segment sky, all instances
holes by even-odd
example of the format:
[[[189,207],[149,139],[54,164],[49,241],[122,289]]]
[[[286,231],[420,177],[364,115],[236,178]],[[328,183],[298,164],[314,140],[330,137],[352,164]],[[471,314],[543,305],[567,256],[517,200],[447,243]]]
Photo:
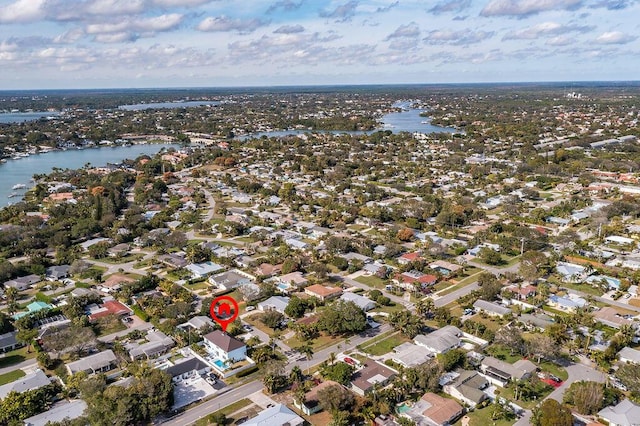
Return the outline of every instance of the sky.
[[[640,79],[640,0],[337,0],[0,0],[0,90],[21,89],[265,86],[286,85],[403,84],[557,81],[615,81]]]

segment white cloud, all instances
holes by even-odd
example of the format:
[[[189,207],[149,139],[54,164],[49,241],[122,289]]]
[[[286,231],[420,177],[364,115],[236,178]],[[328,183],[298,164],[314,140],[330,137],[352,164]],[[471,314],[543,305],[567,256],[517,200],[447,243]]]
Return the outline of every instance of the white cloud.
[[[94,15],[128,15],[141,13],[145,11],[146,4],[146,0],[95,0],[91,3],[89,3],[85,9],[87,13]]]
[[[206,18],[198,24],[196,28],[200,31],[209,32],[234,32],[243,33],[243,34],[252,32],[259,28],[268,24],[268,22],[257,19],[242,20],[240,19],[233,19],[226,16],[221,16],[219,17],[210,17]]]
[[[350,2],[338,6],[332,10],[323,10],[319,12],[321,17],[334,19],[338,22],[346,22],[351,20],[355,14],[357,8],[359,3],[358,1],[348,1]]]
[[[202,5],[209,3],[213,1],[219,1],[217,0],[153,0],[153,4],[163,7],[192,7]]]
[[[17,1],[2,8],[0,8],[0,23],[21,23],[37,21],[45,17],[45,13],[43,9],[46,0],[17,0]]]
[[[437,15],[445,13],[455,12],[458,13],[464,10],[469,8],[471,5],[471,0],[446,0],[437,4],[428,10],[431,13]]]
[[[574,44],[576,43],[575,39],[570,37],[564,36],[557,36],[549,39],[544,43],[550,46],[565,46],[569,45]]]
[[[572,10],[582,5],[582,0],[492,0],[481,11],[481,16],[511,16],[522,17],[537,14],[541,12],[553,10]]]
[[[305,30],[303,26],[301,25],[285,25],[281,26],[275,30],[273,32],[277,34],[290,34],[304,32]]]
[[[542,37],[556,36],[572,32],[585,33],[593,30],[596,27],[590,26],[565,25],[555,22],[545,22],[516,31],[508,32],[503,38],[503,40],[532,39],[536,39]]]
[[[600,35],[595,39],[595,43],[602,44],[625,44],[633,41],[637,39],[637,36],[633,36],[619,31],[613,31],[609,32],[605,32]]]
[[[447,44],[464,46],[481,42],[493,36],[495,32],[479,31],[474,31],[467,29],[462,31],[439,30],[432,31],[423,39],[427,44],[438,45]]]
[[[415,38],[420,36],[420,29],[417,23],[411,21],[411,23],[404,25],[399,26],[395,31],[387,36],[386,40],[397,38]]]
[[[134,33],[128,32],[117,32],[113,33],[99,34],[94,37],[94,41],[101,43],[124,43],[135,42],[139,37],[139,35]]]

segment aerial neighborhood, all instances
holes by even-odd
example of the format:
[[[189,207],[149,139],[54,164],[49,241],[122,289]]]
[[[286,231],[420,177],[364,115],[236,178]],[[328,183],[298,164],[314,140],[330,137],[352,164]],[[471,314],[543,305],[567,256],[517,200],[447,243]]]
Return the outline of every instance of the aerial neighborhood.
[[[53,120],[0,127],[0,153],[7,162],[52,150],[95,150],[95,154],[127,145],[159,143],[167,145],[155,155],[142,155],[114,164],[62,169],[36,175],[23,200],[0,209],[0,425],[133,425],[146,424],[351,425],[633,425],[640,419],[640,166],[639,90],[626,97],[594,90],[572,99],[554,89],[450,89],[430,92],[344,92],[208,95],[217,106],[125,111],[102,105],[76,105]],[[382,115],[399,111],[396,100],[425,112],[431,124],[453,128],[449,133],[417,133],[379,127]],[[211,315],[212,301],[226,295],[238,302],[238,318],[224,329]],[[291,130],[289,135],[258,136],[254,133]]]

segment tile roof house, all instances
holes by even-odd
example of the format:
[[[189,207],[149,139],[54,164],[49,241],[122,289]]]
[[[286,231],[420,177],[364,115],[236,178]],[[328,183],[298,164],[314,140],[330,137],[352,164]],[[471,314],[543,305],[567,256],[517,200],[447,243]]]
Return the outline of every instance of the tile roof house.
[[[123,284],[133,283],[137,279],[121,274],[117,273],[108,277],[105,281],[100,284],[101,287],[110,291],[113,290],[119,290]]]
[[[436,275],[430,274],[425,274],[421,272],[417,271],[409,271],[397,275],[393,278],[393,282],[402,287],[408,290],[414,290],[414,284],[420,284],[423,289],[433,285],[437,282],[438,278]]]
[[[370,392],[377,383],[381,387],[383,387],[393,379],[397,373],[396,371],[384,365],[372,360],[367,359],[363,368],[354,373],[351,382],[351,389],[356,393],[363,396]]]
[[[305,424],[305,420],[296,414],[286,406],[282,404],[277,404],[264,410],[255,417],[250,419],[243,424],[246,426],[297,426]]]
[[[117,359],[113,351],[109,349],[67,364],[66,366],[69,374],[74,374],[81,371],[87,372],[89,374],[109,371],[115,367],[117,363]]]
[[[398,263],[402,265],[405,265],[414,261],[421,259],[421,253],[419,252],[408,252],[410,253],[405,253],[398,257]]]
[[[422,346],[429,350],[434,355],[445,353],[452,349],[459,347],[461,344],[460,336],[462,336],[462,332],[455,326],[448,325],[430,333],[427,335],[417,335],[414,339],[415,344]]]
[[[314,296],[323,301],[338,297],[342,294],[342,289],[335,287],[327,287],[319,284],[315,284],[305,288],[304,292],[310,296]]]
[[[207,352],[214,358],[224,362],[229,361],[240,361],[246,359],[246,345],[241,341],[219,330],[216,330],[204,336],[204,342]]]
[[[428,392],[423,395],[421,399],[416,402],[411,409],[401,415],[410,419],[419,425],[442,426],[453,424],[464,412],[464,408],[452,399],[442,397],[434,393]]]
[[[287,274],[278,277],[274,280],[279,288],[283,290],[288,290],[296,288],[300,288],[307,284],[308,280],[304,277],[302,273],[298,271]]]
[[[632,402],[628,399],[624,399],[615,406],[606,407],[598,412],[598,416],[608,422],[610,426],[631,426],[639,424],[640,414],[640,406]]]
[[[619,314],[615,308],[611,307],[604,307],[593,313],[593,315],[595,320],[605,325],[618,329],[623,325],[629,325],[633,324],[633,321]]]
[[[20,393],[31,390],[37,389],[44,386],[49,385],[51,381],[42,370],[38,369],[31,373],[26,375],[16,380],[0,386],[0,400],[4,399],[10,392],[15,392]]]
[[[133,312],[131,309],[122,303],[114,299],[105,301],[101,307],[91,310],[89,316],[89,320],[94,321],[109,315],[113,315],[123,317],[131,315]]]

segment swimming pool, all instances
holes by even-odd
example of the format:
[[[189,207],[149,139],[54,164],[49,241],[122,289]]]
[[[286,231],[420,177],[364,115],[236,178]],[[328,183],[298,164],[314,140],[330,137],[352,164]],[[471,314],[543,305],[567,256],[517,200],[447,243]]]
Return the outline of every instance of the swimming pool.
[[[216,360],[212,362],[221,370],[225,370],[228,368],[225,362],[219,359],[216,359]]]
[[[402,414],[408,412],[411,408],[407,403],[403,403],[401,404],[396,406],[396,410],[398,414]]]

